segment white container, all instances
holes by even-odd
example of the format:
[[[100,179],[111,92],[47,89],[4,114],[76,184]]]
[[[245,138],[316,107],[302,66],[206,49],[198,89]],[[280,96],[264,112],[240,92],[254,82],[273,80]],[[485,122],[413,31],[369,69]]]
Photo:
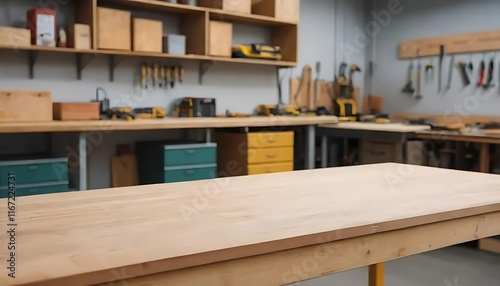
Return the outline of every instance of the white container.
[[[186,53],[186,36],[182,35],[173,34],[169,34],[169,35],[163,38],[163,51],[164,53],[180,55],[185,55]]]

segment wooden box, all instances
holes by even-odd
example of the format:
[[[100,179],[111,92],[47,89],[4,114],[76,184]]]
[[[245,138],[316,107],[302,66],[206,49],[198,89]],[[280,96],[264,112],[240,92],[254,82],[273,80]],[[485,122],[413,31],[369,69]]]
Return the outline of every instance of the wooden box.
[[[131,12],[99,7],[97,9],[97,49],[124,50],[130,51],[132,46],[131,35]]]
[[[7,46],[15,49],[21,47],[27,47],[31,46],[31,30],[27,29],[8,27],[0,27],[0,42],[3,46]]]
[[[53,116],[52,107],[52,96],[51,92],[45,91],[0,91],[0,122],[31,122],[52,121]]]
[[[83,24],[73,24],[68,27],[68,47],[73,48],[80,50],[87,50],[91,49],[91,30],[89,25]]]
[[[98,102],[80,103],[71,103],[53,103],[53,119],[56,120],[66,121],[73,120],[100,120],[100,105]]]
[[[133,18],[133,50],[140,52],[149,52],[162,53],[163,49],[163,23],[160,21],[151,20],[147,19]]]
[[[276,18],[278,20],[285,22],[298,23],[300,14],[299,12],[300,8],[300,0],[252,0],[252,13],[254,14],[268,16]]]
[[[250,0],[198,0],[198,5],[200,6],[217,9],[221,9],[226,11],[246,14],[250,14],[251,13],[252,1]]]
[[[231,23],[222,22],[216,21],[210,21],[209,30],[209,55],[213,56],[228,57],[232,57],[232,39],[233,27]]]

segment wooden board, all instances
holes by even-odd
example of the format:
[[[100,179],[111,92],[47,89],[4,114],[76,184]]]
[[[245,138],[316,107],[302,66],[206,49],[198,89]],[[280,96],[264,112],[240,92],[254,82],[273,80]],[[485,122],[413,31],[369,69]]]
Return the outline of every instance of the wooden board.
[[[496,237],[498,238],[488,238],[480,240],[479,241],[479,249],[495,253],[500,253],[500,237]]]
[[[396,132],[415,132],[425,130],[431,130],[430,126],[420,125],[408,125],[399,123],[383,124],[370,123],[354,122],[343,122],[336,124],[328,124],[320,125],[321,128],[344,129],[360,130],[373,131]]]
[[[54,120],[62,120],[66,121],[71,120],[100,120],[100,104],[96,102],[82,103],[67,103],[53,103],[53,116]]]
[[[0,123],[13,122],[31,122],[40,124],[41,122],[52,121],[53,117],[52,104],[52,94],[48,91],[0,91]]]
[[[472,225],[475,230],[486,221],[486,214],[500,212],[500,176],[495,175],[394,164],[376,165],[314,170],[183,183],[112,189],[18,198],[16,202],[24,207],[16,215],[17,222],[23,229],[18,235],[17,246],[24,251],[17,252],[18,261],[24,261],[23,270],[14,281],[5,275],[0,276],[0,285],[43,282],[47,285],[84,285],[107,282],[118,278],[115,273],[126,273],[128,278],[270,253],[359,237],[362,242],[372,235],[479,215]],[[457,241],[451,233],[447,236],[434,236],[427,232],[427,236],[438,238],[443,245]],[[0,210],[6,214],[6,199],[1,199]],[[0,255],[5,258],[7,248],[0,248]],[[1,216],[0,224],[6,225],[7,216]],[[481,235],[494,236],[499,229]],[[372,248],[373,254],[380,253],[379,248]],[[459,236],[464,235],[456,228]],[[63,235],[65,239],[55,239]]]
[[[132,19],[132,47],[133,51],[146,52],[159,53],[163,53],[163,22],[161,21],[147,19],[137,18]]]
[[[186,36],[186,53],[189,54],[205,55],[208,51],[209,47],[208,46],[209,42],[205,37],[209,32],[209,26],[208,17],[203,13],[199,13],[195,14],[186,15],[181,18],[181,22],[180,33]]]
[[[217,118],[170,118],[150,120],[140,119],[133,121],[112,121],[108,120],[100,121],[57,121],[45,122],[13,123],[0,123],[0,133],[15,133],[38,132],[62,132],[85,131],[96,131],[106,133],[115,130],[154,130],[189,129],[222,128],[245,127],[301,126],[324,124],[334,124],[338,122],[337,116],[324,116],[316,117],[306,116],[292,117],[284,116],[282,117],[257,117],[235,118],[215,117]]]
[[[76,18],[76,22],[79,23],[89,25],[91,33],[91,49],[96,47],[97,39],[97,0],[92,0],[88,1],[76,1],[76,8],[78,11],[75,16]]]
[[[391,118],[400,120],[411,119],[415,119],[422,118],[434,120],[436,122],[436,126],[445,127],[453,125],[474,125],[478,123],[483,123],[500,122],[500,116],[478,116],[470,115],[448,114],[447,115],[441,114],[431,114],[409,113],[397,113],[392,115],[391,114]]]
[[[466,142],[475,143],[500,144],[500,135],[490,135],[482,133],[473,133],[475,134],[467,133],[463,133],[455,131],[417,131],[416,134],[417,138],[425,140],[444,141]]]
[[[420,56],[424,57],[431,56],[439,56],[440,52],[440,45],[444,45],[446,54],[461,54],[466,53],[496,51],[500,50],[500,30],[492,31],[474,33],[445,36],[404,41],[400,43],[399,51],[399,55],[401,59],[416,58],[418,55],[418,51],[420,51]]]
[[[98,7],[96,12],[97,16],[97,48],[99,49],[120,50],[131,51],[132,47],[132,37],[131,12],[121,10]]]
[[[112,181],[112,185],[114,188],[119,187],[137,186],[139,183],[138,173],[137,160],[136,156],[132,154],[127,155],[123,155],[117,156],[112,157],[111,163]]]
[[[232,23],[230,23],[219,21],[209,21],[209,55],[213,56],[222,57],[226,57],[230,58],[232,54],[232,45],[233,27]]]

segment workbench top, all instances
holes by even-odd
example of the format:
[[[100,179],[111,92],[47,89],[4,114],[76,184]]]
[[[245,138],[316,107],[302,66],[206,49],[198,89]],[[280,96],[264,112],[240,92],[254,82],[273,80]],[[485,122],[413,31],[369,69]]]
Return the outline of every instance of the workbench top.
[[[218,179],[214,180],[78,192],[17,198],[16,222],[18,226],[17,245],[18,272],[15,280],[6,276],[4,269],[0,278],[0,285],[34,284],[39,285],[84,285],[102,283],[112,280],[125,273],[128,278],[166,271],[317,244],[320,239],[332,241],[485,213],[500,211],[500,176],[398,164],[382,164]],[[7,226],[7,199],[0,201],[0,225]],[[1,257],[6,257],[7,246],[0,248]]]
[[[297,117],[279,116],[274,117],[252,117],[230,118],[223,117],[207,118],[176,118],[154,119],[140,119],[132,121],[113,121],[109,120],[95,121],[60,121],[40,122],[18,123],[0,123],[0,133],[22,133],[45,132],[63,132],[94,131],[137,130],[183,129],[222,128],[245,127],[261,127],[284,126],[301,126],[331,123],[335,124],[339,120],[334,116],[301,116]]]
[[[430,140],[441,141],[445,140],[449,141],[468,142],[477,143],[500,144],[500,132],[497,130],[484,130],[478,132],[470,133],[472,132],[449,131],[422,131],[416,132],[417,138],[425,140]]]
[[[379,124],[375,123],[353,122],[342,122],[337,124],[324,124],[320,125],[321,128],[344,129],[373,131],[390,132],[406,133],[410,132],[414,132],[424,130],[430,130],[432,127],[425,125],[410,125],[401,123]]]

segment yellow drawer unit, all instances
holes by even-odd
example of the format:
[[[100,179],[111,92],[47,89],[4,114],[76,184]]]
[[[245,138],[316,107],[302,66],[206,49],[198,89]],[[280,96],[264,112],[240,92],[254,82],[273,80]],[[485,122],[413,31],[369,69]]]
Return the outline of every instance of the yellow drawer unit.
[[[253,164],[248,166],[248,175],[252,175],[263,174],[273,173],[286,172],[293,171],[294,167],[294,163],[292,162],[287,162],[285,163],[261,164]]]
[[[217,152],[218,174],[222,176],[233,176],[250,175],[293,171],[294,161],[294,132],[229,132],[221,131],[216,133],[216,140],[219,147]]]

